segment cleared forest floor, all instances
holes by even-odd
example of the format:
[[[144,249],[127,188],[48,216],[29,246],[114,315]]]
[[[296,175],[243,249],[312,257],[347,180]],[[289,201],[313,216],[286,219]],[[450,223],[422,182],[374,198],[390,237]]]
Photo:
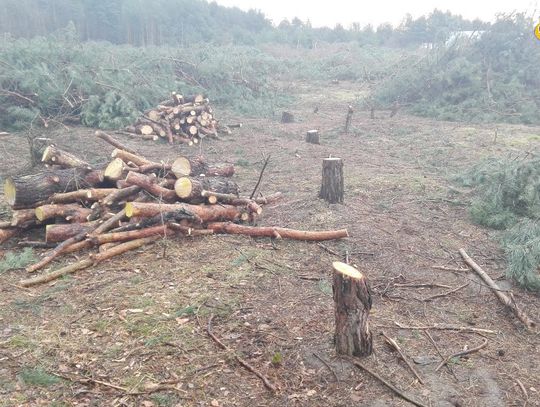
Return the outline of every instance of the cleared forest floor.
[[[371,280],[374,303],[371,324],[375,340],[375,353],[363,362],[417,399],[431,406],[524,406],[540,405],[540,343],[538,334],[526,332],[515,319],[471,273],[434,269],[434,265],[455,269],[466,268],[457,251],[462,247],[504,288],[512,285],[504,280],[505,262],[492,231],[471,224],[467,212],[468,192],[455,187],[449,179],[487,156],[522,156],[538,147],[540,128],[505,125],[475,125],[435,121],[404,115],[388,118],[388,112],[378,112],[374,121],[367,112],[355,112],[350,134],[341,132],[347,107],[362,90],[349,85],[296,84],[292,88],[299,100],[291,109],[298,122],[282,126],[277,120],[228,117],[245,125],[223,141],[209,141],[201,147],[210,160],[236,163],[238,181],[244,192],[251,192],[261,168],[261,152],[272,154],[261,188],[262,193],[284,192],[286,199],[265,209],[259,224],[308,229],[349,228],[350,239],[320,244],[223,235],[164,241],[53,283],[25,290],[16,286],[26,273],[20,269],[0,274],[0,406],[409,406],[371,377],[335,355],[333,348],[333,309],[330,262],[343,259],[345,253]],[[395,322],[411,326],[446,324],[495,330],[484,349],[467,357],[450,360],[448,366],[434,372],[441,359],[425,330],[398,329]],[[91,161],[105,161],[111,148],[93,137],[93,129],[77,128],[50,132],[57,145]],[[345,205],[330,205],[317,199],[323,158],[330,155],[345,159]],[[429,333],[444,357],[481,344],[485,337],[474,333],[430,329]],[[0,138],[1,155],[0,174],[15,173],[29,150],[19,135]],[[213,331],[222,341],[268,377],[280,390],[272,395],[257,377],[236,363],[234,355],[219,349],[206,333],[207,320],[214,314]],[[117,137],[128,145],[154,161],[175,156],[170,146]],[[418,383],[402,361],[385,344],[380,331],[396,339],[406,354],[415,359],[425,384]],[[540,321],[540,298],[515,287],[516,299],[535,321]],[[304,142],[305,132],[315,128],[321,131],[321,146]],[[197,152],[195,147],[175,146],[176,152]],[[225,122],[226,112],[216,112]]]

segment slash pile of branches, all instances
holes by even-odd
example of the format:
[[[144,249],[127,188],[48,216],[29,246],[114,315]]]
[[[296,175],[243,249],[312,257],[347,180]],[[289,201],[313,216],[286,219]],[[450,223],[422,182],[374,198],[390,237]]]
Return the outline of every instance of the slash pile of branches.
[[[247,197],[239,195],[239,188],[232,178],[235,170],[233,164],[212,165],[200,156],[181,156],[169,162],[153,162],[124,146],[107,134],[97,131],[97,136],[117,147],[111,152],[112,160],[103,168],[96,168],[83,160],[53,145],[46,148],[42,157],[43,166],[35,173],[6,178],[3,196],[13,210],[12,220],[0,224],[0,244],[31,229],[44,230],[44,241],[33,242],[23,241],[19,243],[48,248],[39,261],[27,268],[27,272],[34,272],[47,266],[62,255],[98,247],[98,251],[75,263],[36,277],[21,281],[21,285],[28,286],[49,281],[142,246],[164,237],[183,237],[223,233],[317,241],[347,237],[347,230],[319,231],[304,231],[275,227],[254,226],[265,206],[282,198],[280,193],[267,196]]]

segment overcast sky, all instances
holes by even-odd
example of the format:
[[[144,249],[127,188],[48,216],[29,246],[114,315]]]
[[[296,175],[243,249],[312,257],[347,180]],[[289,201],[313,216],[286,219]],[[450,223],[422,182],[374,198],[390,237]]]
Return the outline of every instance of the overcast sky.
[[[389,22],[395,25],[399,24],[408,12],[415,18],[430,12],[435,8],[445,11],[449,10],[455,14],[459,14],[468,19],[480,18],[486,21],[493,21],[495,14],[499,12],[526,11],[531,14],[540,8],[540,0],[492,0],[486,1],[462,0],[419,0],[405,1],[378,0],[366,2],[349,0],[228,0],[214,0],[219,4],[227,6],[235,6],[244,10],[255,9],[260,10],[276,24],[285,18],[290,20],[296,16],[305,21],[309,19],[314,27],[327,26],[334,27],[338,22],[347,27],[353,22],[359,22],[363,26],[369,23],[376,25],[385,22]]]

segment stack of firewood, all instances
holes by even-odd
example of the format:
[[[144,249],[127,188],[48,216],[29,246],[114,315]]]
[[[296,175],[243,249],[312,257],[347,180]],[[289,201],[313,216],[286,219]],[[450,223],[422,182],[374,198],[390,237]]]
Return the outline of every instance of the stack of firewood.
[[[83,268],[166,236],[193,236],[220,233],[228,233],[302,240],[322,240],[346,237],[348,231],[309,232],[273,227],[259,227],[239,224],[255,222],[262,212],[262,205],[274,202],[280,198],[279,192],[267,197],[248,198],[239,195],[239,187],[231,178],[234,173],[234,166],[229,164],[216,166],[210,165],[201,157],[178,157],[170,162],[153,162],[139,155],[102,132],[97,135],[117,147],[112,153],[112,160],[103,168],[96,168],[77,157],[52,145],[45,149],[42,159],[44,166],[32,174],[10,177],[5,180],[4,197],[13,210],[12,221],[0,223],[0,243],[31,229],[44,228],[44,241],[35,242],[23,241],[18,243],[51,248],[37,263],[28,267],[26,271],[33,272],[46,266],[61,255],[93,247],[99,247],[99,253],[92,254],[83,261],[62,268],[54,272],[20,282],[24,286],[37,284]]]
[[[186,96],[173,92],[169,100],[161,102],[156,108],[145,111],[143,115],[138,119],[134,125],[128,127],[122,132],[131,135],[137,135],[143,139],[158,140],[161,138],[166,139],[170,143],[184,143],[190,145],[197,144],[202,139],[206,137],[218,138],[217,131],[217,127],[218,123],[213,114],[213,111],[209,104],[209,100],[202,95]]]

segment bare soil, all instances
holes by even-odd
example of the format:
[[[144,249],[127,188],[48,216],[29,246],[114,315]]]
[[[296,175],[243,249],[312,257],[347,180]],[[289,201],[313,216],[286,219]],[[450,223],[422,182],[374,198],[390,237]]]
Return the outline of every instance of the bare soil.
[[[210,160],[236,163],[238,183],[250,194],[261,168],[263,152],[272,155],[261,189],[263,193],[284,192],[285,200],[265,209],[259,224],[308,229],[348,228],[351,238],[322,244],[220,235],[164,241],[52,283],[25,290],[16,285],[27,273],[17,269],[0,274],[0,406],[401,406],[410,405],[362,371],[334,354],[333,341],[332,261],[343,260],[346,255],[371,281],[374,303],[371,321],[376,353],[362,362],[427,406],[540,406],[539,334],[527,332],[472,273],[434,269],[435,265],[455,269],[466,268],[457,251],[462,247],[503,287],[511,287],[519,304],[535,320],[540,322],[540,297],[515,287],[504,279],[505,262],[494,232],[472,224],[468,216],[469,192],[453,185],[451,178],[486,156],[523,155],[538,148],[540,128],[504,125],[475,125],[435,121],[400,114],[390,119],[387,112],[378,112],[374,121],[367,112],[355,112],[351,133],[342,132],[347,107],[362,90],[350,85],[291,84],[298,101],[291,109],[298,122],[284,125],[273,119],[248,119],[220,112],[224,122],[238,120],[245,125],[225,140],[205,142],[201,149]],[[57,129],[45,133],[63,148],[94,162],[105,162],[111,149],[87,128]],[[346,192],[344,205],[330,205],[317,199],[323,158],[331,156],[344,158]],[[26,165],[28,150],[22,134],[0,138],[0,174],[16,173]],[[159,144],[117,137],[152,160],[171,159],[182,153],[195,153],[199,148]],[[425,380],[422,386],[379,335],[381,331],[396,339]],[[411,326],[445,324],[494,330],[496,334],[481,335],[464,331],[399,329],[395,322]],[[466,357],[451,359],[447,367],[434,372],[441,359],[428,332],[444,357],[489,340],[487,347]],[[280,389],[271,394],[257,377],[236,363],[234,353],[245,359]],[[207,320],[213,315],[213,331],[232,351],[222,351],[206,334]],[[321,146],[304,143],[305,132],[313,128],[321,131]],[[17,242],[0,249],[2,255]],[[75,255],[58,263],[75,261]],[[165,387],[157,392],[156,383]]]

